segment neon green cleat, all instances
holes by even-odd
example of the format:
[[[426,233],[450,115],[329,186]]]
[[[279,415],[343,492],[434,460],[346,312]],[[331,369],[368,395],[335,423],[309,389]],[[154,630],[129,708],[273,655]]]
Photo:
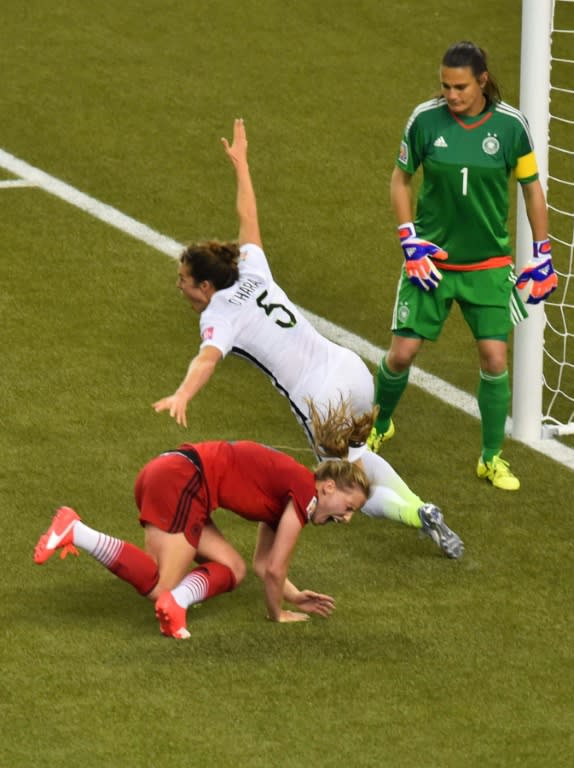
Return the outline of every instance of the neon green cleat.
[[[367,447],[373,452],[378,454],[382,448],[382,443],[392,438],[395,433],[395,429],[393,421],[391,420],[388,428],[384,433],[378,432],[375,426],[372,427],[370,434],[367,440]]]
[[[500,454],[496,454],[491,461],[485,462],[481,456],[478,461],[476,472],[478,478],[485,479],[491,482],[494,487],[504,490],[513,491],[520,489],[520,481],[511,471],[508,462],[500,458]]]

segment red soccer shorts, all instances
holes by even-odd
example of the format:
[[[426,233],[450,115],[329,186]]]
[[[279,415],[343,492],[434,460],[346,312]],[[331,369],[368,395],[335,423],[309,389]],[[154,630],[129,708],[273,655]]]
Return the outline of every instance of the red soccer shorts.
[[[196,549],[203,529],[210,515],[207,493],[201,472],[190,459],[177,453],[168,453],[154,458],[144,466],[138,475],[135,484],[135,499],[140,512],[139,520],[142,525],[150,524],[168,533],[184,533],[186,540]]]

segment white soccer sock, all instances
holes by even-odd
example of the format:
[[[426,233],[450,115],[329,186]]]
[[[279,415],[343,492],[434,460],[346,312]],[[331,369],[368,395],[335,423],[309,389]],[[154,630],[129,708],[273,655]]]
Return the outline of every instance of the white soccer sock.
[[[73,531],[73,541],[74,545],[87,552],[104,565],[109,566],[116,559],[123,542],[120,540],[103,533],[97,531],[91,528],[80,521],[76,521]]]
[[[185,577],[171,592],[173,597],[179,606],[183,608],[187,608],[192,605],[204,601],[207,595],[208,589],[208,580],[204,573],[194,570]]]

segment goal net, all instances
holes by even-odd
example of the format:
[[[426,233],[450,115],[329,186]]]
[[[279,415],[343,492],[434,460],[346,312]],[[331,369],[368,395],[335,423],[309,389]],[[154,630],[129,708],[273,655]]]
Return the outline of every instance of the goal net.
[[[554,4],[554,12],[552,17],[549,134],[548,204],[550,224],[549,228],[558,269],[560,288],[547,302],[546,311],[547,318],[546,343],[544,349],[544,396],[542,420],[545,429],[551,433],[574,434],[574,0],[557,0]]]
[[[559,278],[559,287],[543,305],[529,308],[529,319],[516,328],[514,356],[513,436],[528,443],[541,438],[574,434],[574,0],[523,0],[521,75],[521,110],[526,114],[532,129],[542,184],[546,186],[549,215],[549,234],[552,244],[554,265]],[[532,237],[523,205],[519,200],[517,223],[517,269],[521,268],[530,257]]]

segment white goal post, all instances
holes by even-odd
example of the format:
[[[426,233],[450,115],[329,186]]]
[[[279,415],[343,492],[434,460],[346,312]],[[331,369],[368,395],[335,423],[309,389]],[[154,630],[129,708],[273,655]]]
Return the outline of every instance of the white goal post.
[[[574,99],[566,103],[560,99],[564,95],[574,97],[574,66],[562,72],[560,68],[574,63],[574,0],[522,0],[522,15],[520,82],[520,108],[529,121],[537,158],[541,183],[547,193],[550,213],[556,212],[567,223],[558,225],[555,233],[551,217],[550,236],[553,247],[555,267],[559,277],[559,288],[546,304],[528,305],[529,318],[516,326],[514,338],[512,425],[512,437],[530,444],[545,437],[574,433],[574,391],[571,373],[574,369],[574,357],[568,345],[574,329],[568,329],[568,319],[574,324],[574,313],[569,312],[567,292],[572,273],[572,264],[561,270],[563,251],[569,252],[569,262],[573,261],[574,176],[569,180],[570,164],[574,165]],[[517,274],[531,257],[532,237],[522,196],[518,194],[517,205],[516,251]],[[559,154],[555,162],[560,178],[550,177],[558,186],[557,197],[561,208],[552,205],[554,185],[548,192],[549,170],[549,148]],[[559,397],[564,404],[558,419],[549,413],[543,402],[545,395],[552,405]],[[568,131],[557,132],[571,144],[556,146],[548,140],[555,125]],[[555,17],[560,9],[568,11],[566,30],[555,28]],[[545,329],[559,332],[550,350],[545,349]],[[559,37],[567,41],[553,57],[554,39]],[[547,315],[551,310],[559,321],[547,323]],[[554,368],[546,379],[544,365]],[[566,210],[561,210],[562,200],[566,200]],[[552,349],[560,346],[559,354],[555,355]],[[564,237],[561,229],[570,230]],[[553,83],[555,77],[564,82]]]
[[[551,23],[554,0],[522,0],[522,19],[520,79],[520,109],[528,119],[537,157],[541,184],[547,190],[548,166],[548,147]],[[529,317],[517,326],[514,337],[513,394],[512,413],[513,437],[524,442],[540,439],[542,426],[543,347],[545,318],[544,305],[529,307]],[[517,205],[516,254],[516,269],[518,273],[532,256],[532,236],[522,195],[518,195]]]

